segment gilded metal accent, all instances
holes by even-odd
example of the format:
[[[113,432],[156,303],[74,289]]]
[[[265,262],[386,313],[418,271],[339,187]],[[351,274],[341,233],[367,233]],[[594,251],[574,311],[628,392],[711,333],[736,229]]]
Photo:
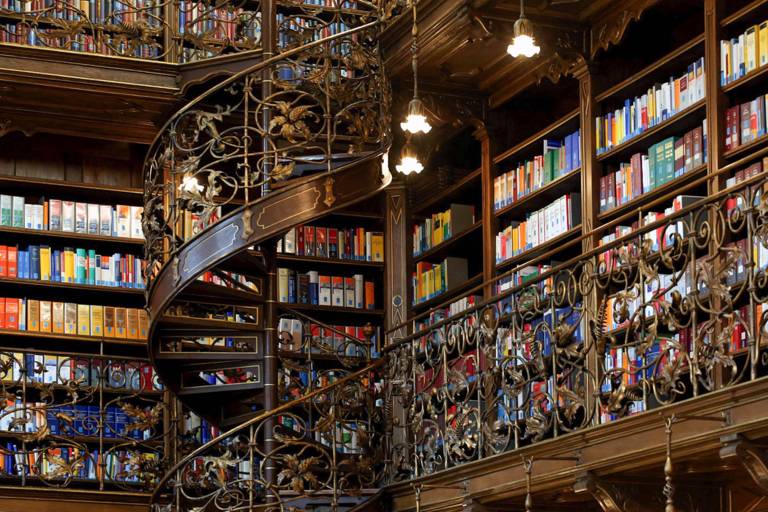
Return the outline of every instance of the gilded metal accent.
[[[325,189],[325,198],[323,202],[326,206],[330,208],[336,201],[336,197],[334,195],[333,189],[333,185],[335,181],[332,177],[328,177],[326,180],[324,185]]]

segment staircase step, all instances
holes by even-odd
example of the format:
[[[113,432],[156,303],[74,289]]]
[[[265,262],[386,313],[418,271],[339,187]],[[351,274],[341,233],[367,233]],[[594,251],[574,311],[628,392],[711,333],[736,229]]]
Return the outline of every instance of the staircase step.
[[[263,389],[264,385],[263,383],[240,383],[242,384],[210,385],[186,387],[180,388],[177,394],[179,396],[189,396],[218,393],[226,393],[251,390]]]
[[[261,333],[265,331],[260,323],[241,323],[224,320],[181,316],[164,315],[158,322],[158,334],[170,336],[209,336],[226,337],[231,334],[249,333]]]

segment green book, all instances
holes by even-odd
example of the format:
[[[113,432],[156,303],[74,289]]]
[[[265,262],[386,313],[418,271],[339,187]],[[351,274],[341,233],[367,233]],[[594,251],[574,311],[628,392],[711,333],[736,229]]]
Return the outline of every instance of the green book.
[[[7,195],[0,195],[0,225],[5,226],[12,226],[12,200],[11,196]]]
[[[95,285],[96,283],[95,277],[96,273],[96,261],[97,261],[95,249],[88,249],[88,271],[87,282],[91,285]]]
[[[76,248],[75,273],[76,278],[75,282],[79,284],[86,284],[86,250],[83,248]]]
[[[24,228],[24,198],[19,196],[12,196],[12,226],[17,227]]]
[[[655,181],[656,187],[662,186],[666,181],[666,172],[664,156],[665,154],[663,141],[654,145],[655,157]]]
[[[675,141],[675,137],[670,137],[664,140],[664,152],[665,174],[665,183],[673,180],[675,175],[674,162],[675,164],[674,151]]]
[[[656,160],[656,146],[655,144],[650,147],[648,151],[649,165],[649,191],[654,189],[657,185],[656,178],[656,169],[657,165]]]

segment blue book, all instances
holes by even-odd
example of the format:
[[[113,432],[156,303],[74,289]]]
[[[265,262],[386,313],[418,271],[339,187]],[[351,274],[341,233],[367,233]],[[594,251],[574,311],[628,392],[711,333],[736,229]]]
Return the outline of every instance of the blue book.
[[[129,422],[126,413],[122,409],[118,408],[114,408],[114,428],[117,436],[126,437],[130,437],[126,430],[126,428]]]
[[[95,273],[96,265],[96,254],[94,249],[89,249],[88,252],[87,280],[87,284],[94,285],[96,284],[95,276],[96,272]]]
[[[29,252],[29,279],[38,280],[40,279],[40,257],[39,246],[29,246],[28,250]]]
[[[55,282],[61,282],[61,270],[60,265],[61,261],[61,254],[60,250],[52,250],[52,257],[51,280]]]

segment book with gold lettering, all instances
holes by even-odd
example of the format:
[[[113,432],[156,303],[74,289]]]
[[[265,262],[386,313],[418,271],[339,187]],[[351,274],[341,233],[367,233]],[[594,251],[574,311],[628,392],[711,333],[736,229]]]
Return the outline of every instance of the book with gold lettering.
[[[123,339],[127,338],[127,330],[126,326],[127,322],[127,313],[126,308],[117,307],[115,310],[115,337]]]
[[[40,327],[39,323],[40,319],[40,304],[39,300],[29,299],[27,302],[27,330],[36,332],[40,331]]]
[[[64,302],[52,302],[52,332],[56,334],[64,334],[65,330],[64,323],[65,325],[64,316]]]
[[[126,323],[127,339],[139,339],[139,329],[138,308],[128,308],[126,314]]]
[[[71,303],[66,303],[64,307],[64,324],[65,334],[77,335],[78,331],[77,325],[78,317],[77,304]]]
[[[89,305],[77,304],[77,324],[78,334],[84,336],[90,336],[90,309]]]
[[[104,319],[103,306],[99,305],[90,305],[90,330],[91,336],[95,336],[102,337],[104,334]]]
[[[114,338],[116,337],[115,320],[115,307],[105,306],[103,314],[104,316],[104,333],[105,337]]]
[[[40,303],[40,332],[52,332],[52,306],[51,301],[41,300]]]
[[[139,333],[139,339],[145,340],[148,338],[149,320],[147,311],[144,309],[138,309]]]

